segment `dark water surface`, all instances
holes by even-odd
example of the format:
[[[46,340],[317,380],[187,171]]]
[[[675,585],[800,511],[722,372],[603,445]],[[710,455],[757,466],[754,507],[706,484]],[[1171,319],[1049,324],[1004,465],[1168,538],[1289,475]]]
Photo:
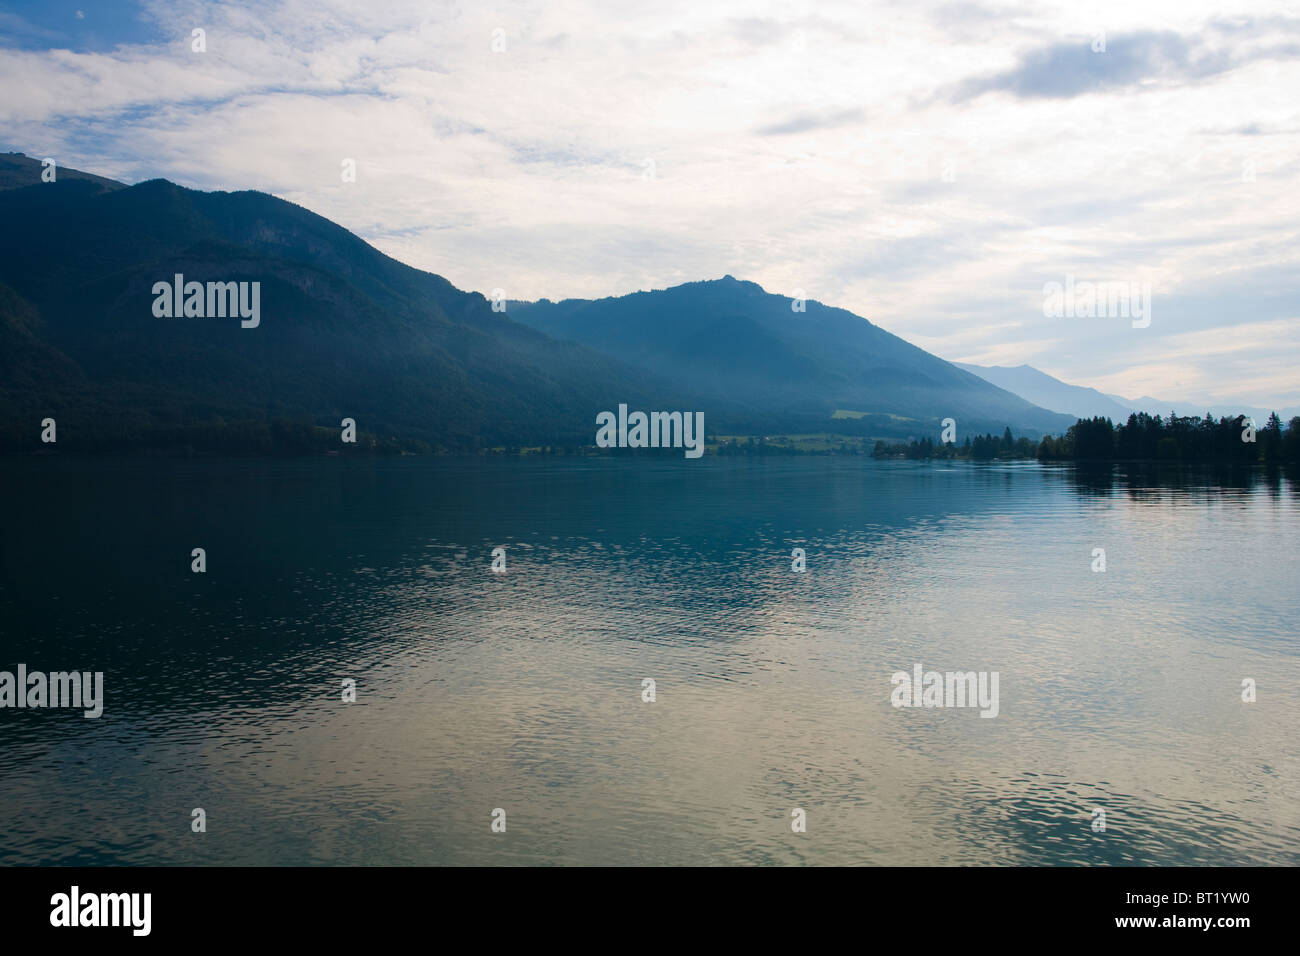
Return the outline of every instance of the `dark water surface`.
[[[833,458],[680,458],[163,461],[11,460],[0,462],[0,670],[103,670],[108,701],[98,721],[70,711],[0,709],[0,863],[216,864],[723,863],[916,864],[1300,864],[1300,638],[1300,492],[1285,476],[1134,481],[1027,464],[909,463]],[[891,673],[919,664],[938,671],[998,671],[1001,711],[891,708]],[[207,573],[190,572],[192,548],[207,549]],[[807,550],[807,573],[791,573],[791,548]],[[506,547],[507,573],[488,570],[495,546]],[[207,833],[190,832],[194,807],[207,811]],[[807,833],[790,832],[794,807],[807,811]],[[507,832],[491,833],[492,809],[506,809]],[[341,701],[342,679],[357,681],[358,702]],[[1257,681],[1258,701],[1241,701],[1242,679]],[[1091,571],[1093,548],[1106,549],[1106,573]],[[642,679],[656,681],[656,702],[642,702]],[[1096,807],[1105,810],[1106,832],[1091,829]]]

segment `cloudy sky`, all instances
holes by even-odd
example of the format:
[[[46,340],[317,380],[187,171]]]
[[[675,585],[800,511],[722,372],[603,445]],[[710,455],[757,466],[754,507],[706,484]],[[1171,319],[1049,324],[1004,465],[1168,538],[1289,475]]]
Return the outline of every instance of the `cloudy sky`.
[[[948,360],[1034,367],[1115,394],[1300,405],[1300,10],[1294,2],[931,3],[795,2],[470,2],[335,0],[221,3],[40,0],[0,3],[0,147],[133,182],[161,176],[198,189],[264,189],[336,220],[398,259],[445,276],[460,287],[522,298],[614,295],[727,274],[850,309]],[[1136,329],[1128,318],[1044,317],[1044,286],[1065,280],[1151,284],[1151,325]],[[355,160],[356,182],[342,182],[343,160]],[[203,29],[206,50],[194,51],[193,30]]]

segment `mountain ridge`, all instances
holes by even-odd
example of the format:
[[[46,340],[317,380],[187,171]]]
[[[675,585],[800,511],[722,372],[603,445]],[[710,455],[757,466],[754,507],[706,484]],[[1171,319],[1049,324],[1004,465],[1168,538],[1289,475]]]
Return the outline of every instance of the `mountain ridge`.
[[[505,315],[493,310],[487,298],[387,256],[345,228],[294,203],[254,190],[204,192],[154,178],[130,186],[62,167],[54,183],[40,182],[40,163],[29,159],[0,176],[0,214],[10,226],[0,237],[0,448],[31,450],[37,421],[58,417],[60,447],[89,450],[177,444],[179,434],[210,434],[235,421],[262,430],[272,421],[336,433],[342,417],[356,418],[359,428],[431,449],[466,450],[507,446],[591,446],[596,413],[625,402],[643,408],[706,410],[709,432],[741,434],[806,431],[899,438],[935,432],[943,416],[957,417],[960,427],[1041,431],[1070,423],[937,358],[848,311],[809,301],[804,312],[790,310],[790,300],[732,276],[606,299],[507,304]],[[179,273],[188,281],[260,282],[264,320],[256,331],[222,319],[162,319],[151,314],[152,286]],[[621,326],[635,350],[550,333],[535,320],[550,308],[567,313],[627,306],[630,297],[640,321]],[[859,417],[832,418],[844,409]]]
[[[854,313],[813,300],[796,300],[763,290],[758,284],[727,275],[720,279],[694,281],[663,289],[602,298],[512,303],[512,315],[544,332],[640,364],[678,383],[706,381],[709,394],[728,396],[766,414],[795,414],[813,428],[841,409],[880,419],[911,418],[917,422],[912,436],[937,432],[942,418],[957,417],[960,429],[1001,431],[1008,423],[1020,432],[1067,428],[1074,420],[1041,409],[921,349]],[[727,355],[721,367],[698,357],[712,349]]]

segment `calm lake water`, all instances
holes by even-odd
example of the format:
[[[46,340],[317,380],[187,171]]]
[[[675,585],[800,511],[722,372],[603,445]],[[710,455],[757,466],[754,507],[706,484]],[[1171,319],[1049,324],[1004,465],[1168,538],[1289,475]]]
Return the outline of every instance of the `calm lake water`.
[[[1285,477],[1128,479],[1036,465],[884,462],[850,458],[705,459],[680,458],[165,461],[0,461],[0,670],[103,670],[107,702],[98,721],[70,711],[0,709],[0,864],[1300,864],[1300,613],[1300,489]],[[924,669],[1000,673],[999,711],[891,707],[892,673]],[[490,572],[492,548],[506,548],[507,573]],[[190,572],[192,548],[206,548],[207,573]],[[207,833],[190,832],[193,808],[206,810]],[[806,549],[807,572],[791,572],[792,548]],[[791,809],[806,811],[807,833],[791,832]],[[1257,702],[1242,702],[1242,679],[1257,681]],[[506,810],[506,833],[491,832],[493,809]],[[347,678],[357,681],[357,703],[340,699]],[[1093,548],[1105,548],[1106,572],[1093,572]],[[656,701],[642,701],[642,679],[655,680]],[[1093,832],[1093,808],[1105,810],[1105,832]]]

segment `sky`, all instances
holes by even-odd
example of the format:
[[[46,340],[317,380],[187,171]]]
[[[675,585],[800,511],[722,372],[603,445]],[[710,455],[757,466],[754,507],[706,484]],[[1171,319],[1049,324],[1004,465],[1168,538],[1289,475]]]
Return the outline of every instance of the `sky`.
[[[459,287],[521,299],[609,296],[729,275],[850,310],[946,359],[988,365],[1032,365],[1064,380],[1114,394],[1286,407],[1300,404],[1300,4],[1264,2],[929,3],[735,2],[448,3],[408,0],[284,0],[235,3],[0,0],[0,147],[130,182],[160,177],[197,189],[262,189],[337,221],[398,260],[443,275]],[[1150,291],[1150,321],[1045,310],[1045,285],[1073,281]],[[355,181],[343,181],[344,161],[355,162]]]

